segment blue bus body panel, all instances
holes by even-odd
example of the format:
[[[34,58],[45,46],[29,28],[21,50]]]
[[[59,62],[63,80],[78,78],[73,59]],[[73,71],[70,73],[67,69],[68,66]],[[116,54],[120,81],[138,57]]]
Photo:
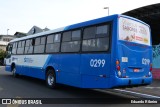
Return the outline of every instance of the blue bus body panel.
[[[80,69],[82,76],[82,87],[87,88],[104,88],[109,86],[109,81],[111,69],[110,68],[110,63],[111,59],[110,54],[105,53],[103,54],[82,54],[81,57],[81,65]],[[101,61],[105,61],[105,62],[104,66]],[[102,63],[99,63],[100,62]]]
[[[60,55],[60,65],[59,69],[60,71],[58,77],[58,82],[64,84],[70,85],[72,86],[81,87],[81,80],[80,69],[79,71],[80,67],[80,63],[81,55],[79,54],[64,54]]]
[[[45,80],[45,72],[42,68],[38,67],[32,67],[28,66],[16,65],[16,71],[17,69],[16,73],[19,73],[17,74],[28,76],[37,78]]]
[[[150,64],[152,61],[152,50],[151,46],[147,46],[139,44],[132,43],[124,41],[119,41],[118,47],[119,53],[118,55],[120,60],[121,66],[121,71],[125,71],[124,72],[122,76],[129,76],[130,78],[147,76],[150,70]],[[128,58],[128,62],[122,62],[122,57],[124,57]],[[143,59],[148,60],[149,60],[149,63],[143,63]],[[134,72],[134,69],[139,69],[139,71],[138,72]]]
[[[44,67],[44,69],[48,67],[48,66],[53,67],[56,73],[56,82],[59,83],[73,86],[80,87],[81,85],[81,77],[79,69],[80,67],[80,56],[82,55],[78,54],[71,54],[67,53],[69,54],[53,54],[49,55],[47,61],[44,66],[43,69]]]

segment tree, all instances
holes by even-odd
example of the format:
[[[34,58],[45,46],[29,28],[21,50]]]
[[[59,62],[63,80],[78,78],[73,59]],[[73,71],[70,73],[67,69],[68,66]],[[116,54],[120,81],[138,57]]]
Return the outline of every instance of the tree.
[[[0,65],[3,65],[4,63],[4,59],[6,55],[6,51],[5,51],[1,49],[0,50]]]

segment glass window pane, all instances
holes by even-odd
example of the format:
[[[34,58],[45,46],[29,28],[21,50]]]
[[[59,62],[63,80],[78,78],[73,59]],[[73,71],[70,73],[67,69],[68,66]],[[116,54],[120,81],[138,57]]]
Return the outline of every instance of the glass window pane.
[[[45,45],[37,45],[39,46],[35,46],[34,49],[34,53],[44,53],[44,49]]]
[[[54,44],[56,42],[60,42],[61,36],[61,34],[55,34],[54,40]]]
[[[63,35],[62,41],[71,41],[71,31],[67,32],[64,32]]]
[[[17,54],[23,54],[24,48],[18,48],[17,50]]]
[[[63,42],[61,48],[61,52],[79,52],[80,48],[80,41],[74,41],[72,42]]]
[[[46,37],[41,37],[41,44],[45,44],[45,41]]]
[[[47,38],[47,43],[53,43],[54,35],[49,35]]]
[[[40,43],[40,38],[41,37],[35,39],[35,45],[39,45]]]
[[[94,51],[96,46],[96,39],[90,39],[88,40],[83,40],[82,47],[82,51]]]
[[[16,54],[16,48],[15,48],[13,49],[12,50],[12,54]]]
[[[47,44],[46,47],[46,52],[48,53],[55,52],[59,52],[60,47],[60,43],[56,43],[54,44]]]
[[[25,41],[22,41],[22,47],[24,47],[25,43]]]
[[[103,26],[99,26],[97,27],[96,36],[100,37],[109,36],[109,25],[101,25]]]
[[[107,37],[103,38],[99,38],[95,39],[83,40],[82,47],[82,51],[107,51],[109,47],[109,38]]]
[[[29,46],[31,47],[25,47],[25,54],[29,54],[33,53],[33,46]]]
[[[21,47],[21,41],[18,42],[18,47]]]
[[[26,40],[26,42],[25,46],[29,46],[30,42],[30,40]]]
[[[77,31],[72,31],[72,40],[80,40],[81,38],[81,30],[75,30]]]
[[[96,27],[88,27],[90,28],[85,28],[84,31],[83,39],[88,39],[95,38]]]
[[[107,37],[105,38],[97,38],[96,47],[96,51],[107,51],[109,47],[109,38]]]
[[[16,48],[17,47],[17,43],[14,43],[13,46],[13,48]]]

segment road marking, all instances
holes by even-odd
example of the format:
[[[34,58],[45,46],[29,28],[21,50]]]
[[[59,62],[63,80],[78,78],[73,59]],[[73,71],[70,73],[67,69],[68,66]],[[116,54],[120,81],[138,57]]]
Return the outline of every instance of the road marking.
[[[151,89],[160,89],[160,87],[151,87],[149,86],[144,88]]]
[[[117,95],[119,96],[122,96],[127,98],[131,98],[131,96],[129,95],[124,94],[120,93],[119,94],[119,95],[116,93],[118,92],[112,89],[106,89],[108,90],[100,89],[93,89],[93,90],[105,93],[114,95],[118,96]],[[132,98],[136,98],[133,96],[132,96]]]
[[[160,98],[160,96],[157,96],[146,94],[136,92],[130,91],[119,89],[115,89],[113,90],[119,91],[123,93],[129,94],[135,96],[139,97],[140,98]]]
[[[110,92],[108,93],[114,94],[119,93],[123,95],[128,96],[136,97],[137,99],[137,97],[140,98],[160,98],[160,96],[157,96],[146,94],[136,92],[130,91],[119,89],[103,90],[101,89],[94,89],[94,90],[107,93]]]

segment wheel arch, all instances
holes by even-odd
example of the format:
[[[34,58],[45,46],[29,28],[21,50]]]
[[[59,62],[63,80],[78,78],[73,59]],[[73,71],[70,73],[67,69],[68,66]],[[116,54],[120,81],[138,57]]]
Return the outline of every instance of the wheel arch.
[[[11,73],[13,69],[16,65],[15,64],[15,63],[12,63],[11,66]]]
[[[52,69],[56,75],[55,68],[52,66],[47,66],[45,70],[45,78],[46,80],[47,73],[49,69]]]

